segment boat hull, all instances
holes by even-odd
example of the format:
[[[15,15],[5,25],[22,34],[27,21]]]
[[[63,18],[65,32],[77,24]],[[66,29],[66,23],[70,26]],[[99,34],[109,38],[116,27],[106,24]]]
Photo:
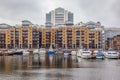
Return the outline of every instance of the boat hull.
[[[39,55],[45,55],[46,53],[46,51],[41,51],[40,50]]]
[[[117,55],[106,55],[106,58],[111,59],[118,59],[120,57]]]
[[[3,56],[3,54],[0,54],[0,56]]]
[[[96,56],[96,59],[104,59],[106,57],[102,56]]]
[[[72,51],[71,54],[72,56],[76,56],[76,54],[77,56],[76,51]]]
[[[92,56],[90,55],[81,55],[81,58],[88,59],[92,58]]]
[[[23,56],[28,56],[30,53],[31,52],[23,52]]]
[[[55,54],[55,52],[53,51],[48,51],[48,54]]]
[[[19,52],[15,52],[12,54],[17,55],[23,55],[23,52],[21,51]]]
[[[39,52],[33,52],[33,54],[39,54]]]
[[[64,56],[68,56],[68,53],[64,53]]]

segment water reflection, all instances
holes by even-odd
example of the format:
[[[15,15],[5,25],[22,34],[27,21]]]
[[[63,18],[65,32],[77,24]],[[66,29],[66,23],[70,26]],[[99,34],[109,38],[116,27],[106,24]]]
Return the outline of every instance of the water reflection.
[[[42,68],[67,68],[78,67],[74,65],[73,67],[72,62],[72,57],[70,56],[67,57],[55,55],[47,55],[44,57],[42,57],[36,54],[37,55],[22,56],[23,55],[8,56],[0,56],[0,71],[5,70],[3,71],[8,72],[12,70],[13,69],[20,69],[18,70],[27,69]]]
[[[67,57],[62,55],[45,55],[45,57],[40,57],[42,56],[35,54],[37,55],[31,55],[31,54],[28,56],[20,56],[22,55],[16,56],[18,55],[12,56],[0,56],[0,80],[81,80],[79,79],[86,80],[120,80],[119,76],[120,68],[120,60],[111,60],[107,59],[103,60],[91,59],[86,59],[76,58],[76,56],[71,56],[71,55]]]

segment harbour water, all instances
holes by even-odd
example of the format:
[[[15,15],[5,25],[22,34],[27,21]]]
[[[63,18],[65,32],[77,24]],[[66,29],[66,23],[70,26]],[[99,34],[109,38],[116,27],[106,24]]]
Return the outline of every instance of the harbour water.
[[[12,56],[0,56],[0,80],[120,80],[120,60],[118,59],[106,59],[102,60],[98,59],[79,59],[79,63],[78,60],[76,57],[69,56],[67,57],[61,56],[55,56],[57,55],[52,56],[46,55],[46,57],[38,57],[38,55],[34,56],[33,55],[25,56],[19,55],[16,55]]]

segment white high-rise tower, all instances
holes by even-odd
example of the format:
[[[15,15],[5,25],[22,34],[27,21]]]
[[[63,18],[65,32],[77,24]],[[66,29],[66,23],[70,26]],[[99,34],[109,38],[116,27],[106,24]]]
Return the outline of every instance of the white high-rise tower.
[[[70,23],[68,24],[73,24],[73,13],[70,12],[60,7],[58,8],[57,8],[54,10],[53,10],[50,12],[46,14],[46,27],[48,27],[60,25],[64,25]]]

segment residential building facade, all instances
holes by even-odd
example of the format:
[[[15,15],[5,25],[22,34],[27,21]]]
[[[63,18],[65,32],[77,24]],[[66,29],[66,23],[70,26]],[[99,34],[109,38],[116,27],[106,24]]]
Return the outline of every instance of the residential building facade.
[[[101,29],[91,29],[87,26],[76,25],[72,26],[62,26],[49,28],[36,26],[37,25],[28,25],[28,23],[24,22],[27,24],[21,25],[17,25],[13,27],[10,27],[5,30],[0,32],[0,37],[3,37],[0,40],[1,43],[0,48],[24,48],[42,48],[40,47],[48,48],[52,45],[53,48],[61,48],[66,49],[64,48],[73,49],[81,48],[94,49],[101,49],[103,48],[102,44],[102,35],[101,37],[103,30]]]
[[[8,28],[12,27],[10,25],[3,23],[1,24],[0,25],[0,48],[6,48],[6,32],[8,29]]]
[[[115,36],[120,35],[120,28],[105,28],[105,40],[107,40],[109,38],[113,38]]]
[[[120,35],[117,35],[112,38],[107,38],[105,47],[107,51],[109,49],[120,50]]]

